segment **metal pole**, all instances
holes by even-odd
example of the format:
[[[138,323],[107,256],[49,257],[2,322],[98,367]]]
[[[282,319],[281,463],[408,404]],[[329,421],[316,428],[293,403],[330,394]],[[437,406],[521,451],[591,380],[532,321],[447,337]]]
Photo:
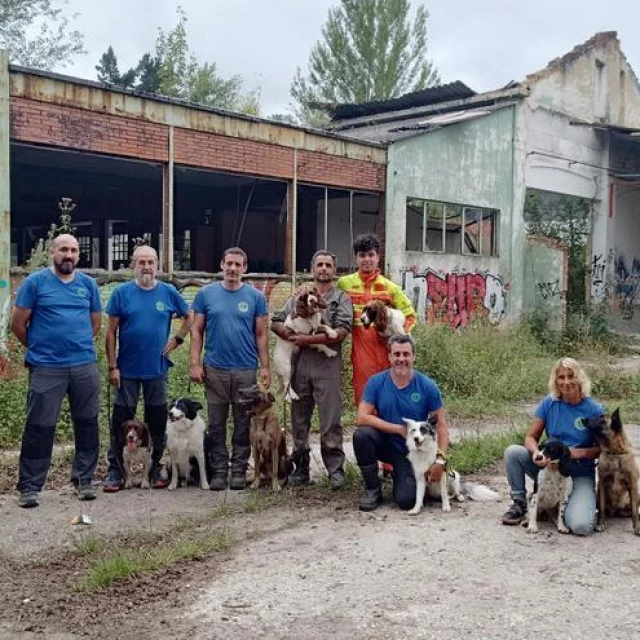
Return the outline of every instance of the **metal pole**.
[[[7,51],[0,51],[0,354],[8,354],[8,336],[11,298],[11,291],[9,273],[11,260],[10,241],[10,147],[9,76],[9,56]]]
[[[292,291],[296,286],[297,258],[297,149],[294,148],[293,153],[293,178],[292,187],[293,191],[292,204],[292,225],[291,229],[292,237],[291,245],[292,249],[291,266],[292,271],[291,275]]]

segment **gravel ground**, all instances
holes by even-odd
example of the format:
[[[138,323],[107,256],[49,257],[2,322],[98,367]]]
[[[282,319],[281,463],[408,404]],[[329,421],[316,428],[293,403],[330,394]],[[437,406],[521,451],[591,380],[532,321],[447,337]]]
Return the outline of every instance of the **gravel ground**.
[[[191,488],[173,492],[136,490],[101,496],[93,503],[81,503],[66,489],[45,492],[40,508],[29,511],[17,509],[14,496],[0,496],[0,554],[4,584],[0,613],[0,639],[50,638],[56,640],[83,638],[191,638],[195,639],[304,638],[353,638],[523,639],[561,633],[565,640],[582,638],[623,640],[637,637],[637,596],[640,585],[640,538],[633,536],[629,519],[612,520],[607,531],[587,538],[559,535],[551,523],[542,523],[540,534],[530,535],[521,527],[503,527],[498,520],[508,503],[506,481],[498,474],[476,478],[501,493],[502,502],[459,503],[447,515],[434,503],[413,518],[387,503],[371,515],[356,511],[357,491],[334,494],[315,488],[285,493],[269,507],[255,511],[248,508],[256,498],[251,491],[216,493]],[[69,552],[73,539],[89,531],[109,537],[140,531],[167,532],[184,517],[208,515],[211,527],[220,526],[232,534],[234,542],[229,549],[93,593],[79,593],[73,585],[86,569],[87,559]],[[94,523],[88,527],[69,524],[72,517],[87,512]],[[225,501],[236,513],[217,518]],[[640,427],[630,426],[635,441],[640,443]]]

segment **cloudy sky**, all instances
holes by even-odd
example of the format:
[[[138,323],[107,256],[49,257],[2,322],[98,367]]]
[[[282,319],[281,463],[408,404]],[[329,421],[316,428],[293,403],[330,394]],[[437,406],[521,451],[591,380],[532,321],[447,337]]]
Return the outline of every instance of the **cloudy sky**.
[[[310,48],[319,39],[328,8],[337,4],[337,0],[136,0],[68,0],[68,9],[79,14],[73,25],[84,34],[87,53],[61,72],[95,80],[95,63],[110,44],[114,47],[122,70],[134,65],[145,52],[153,50],[158,26],[169,31],[176,23],[176,5],[181,4],[188,16],[187,32],[192,50],[200,62],[215,62],[221,76],[242,75],[246,90],[261,88],[262,115],[289,111],[289,87],[297,67],[306,69]],[[530,2],[516,0],[428,0],[429,55],[438,68],[443,82],[461,80],[478,92],[494,89],[544,67],[551,59],[564,54],[599,31],[617,31],[625,54],[639,76],[640,72],[640,39],[637,34],[640,17],[640,1],[633,0],[537,0]]]

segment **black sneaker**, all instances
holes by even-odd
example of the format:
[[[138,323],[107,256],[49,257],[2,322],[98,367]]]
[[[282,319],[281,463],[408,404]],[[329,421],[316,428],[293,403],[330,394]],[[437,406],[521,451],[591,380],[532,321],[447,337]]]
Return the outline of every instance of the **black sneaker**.
[[[337,491],[341,489],[344,485],[345,478],[344,477],[344,473],[340,472],[335,472],[330,475],[329,484],[331,491]]]
[[[231,490],[244,490],[246,487],[246,474],[232,474],[229,486]]]
[[[21,492],[18,503],[21,508],[33,508],[39,506],[39,496],[38,492],[32,491],[25,491]]]
[[[518,525],[525,519],[527,511],[526,503],[519,500],[515,500],[502,517],[502,523],[506,525]]]
[[[210,490],[217,491],[222,491],[226,490],[227,486],[227,474],[218,474],[213,476],[210,485]]]

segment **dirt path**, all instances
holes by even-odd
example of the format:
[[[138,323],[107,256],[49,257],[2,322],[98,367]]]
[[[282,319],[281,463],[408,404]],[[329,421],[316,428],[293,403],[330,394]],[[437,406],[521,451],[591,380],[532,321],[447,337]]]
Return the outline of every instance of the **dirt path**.
[[[333,496],[319,489],[287,493],[268,508],[261,508],[252,492],[213,493],[190,489],[172,493],[132,491],[101,498],[84,506],[95,524],[85,529],[68,524],[81,505],[68,491],[46,492],[41,507],[28,512],[16,508],[14,496],[0,496],[0,560],[3,566],[3,598],[0,604],[0,640],[46,638],[69,640],[85,637],[131,639],[158,637],[204,639],[297,638],[353,638],[523,639],[561,633],[564,639],[629,639],[637,637],[637,596],[640,586],[640,539],[632,535],[630,520],[613,520],[606,532],[583,539],[558,534],[550,523],[542,523],[539,535],[528,535],[522,527],[503,527],[498,520],[508,501],[506,481],[498,475],[479,478],[501,494],[503,503],[462,503],[445,515],[435,503],[413,518],[387,503],[371,515],[356,510],[357,491]],[[87,561],[67,552],[75,538],[91,530],[112,537],[133,530],[167,531],[186,516],[207,516],[211,527],[223,526],[235,540],[228,550],[95,593],[75,592],[73,587]],[[633,438],[640,444],[640,427],[630,427]],[[224,507],[231,505],[237,512],[226,517]]]

